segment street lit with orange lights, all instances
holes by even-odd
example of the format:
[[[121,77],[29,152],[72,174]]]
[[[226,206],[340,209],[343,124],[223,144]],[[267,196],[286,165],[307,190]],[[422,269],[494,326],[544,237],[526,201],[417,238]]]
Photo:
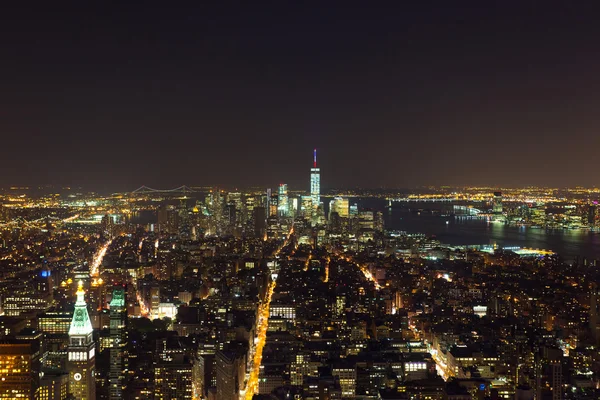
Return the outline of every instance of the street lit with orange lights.
[[[304,264],[304,271],[308,271],[309,266],[312,258],[312,254],[309,253]]]
[[[258,391],[258,379],[262,358],[262,354],[266,339],[266,335],[268,327],[270,305],[273,293],[276,286],[276,281],[272,281],[269,286],[264,301],[259,305],[258,312],[258,320],[256,330],[256,336],[254,340],[254,347],[253,358],[250,364],[250,368],[246,385],[244,390],[240,391],[240,399],[251,400]],[[273,255],[277,257],[283,248],[287,246],[294,231],[293,225],[285,240],[276,250]]]
[[[99,249],[90,265],[90,275],[93,277],[97,277],[99,274],[99,268],[102,263],[107,251],[109,247],[113,240],[109,240]]]
[[[377,279],[372,275],[367,266],[356,261],[350,256],[342,256],[341,258],[346,260],[347,261],[356,265],[361,271],[367,280],[373,283],[376,290],[382,289],[381,288],[381,287],[377,281]]]
[[[139,302],[140,312],[142,317],[147,317],[149,316],[149,312],[148,308],[145,303],[142,297],[141,296],[139,291],[136,291],[136,297],[138,304]]]
[[[259,314],[257,330],[257,335],[255,339],[254,352],[254,357],[252,362],[248,380],[245,391],[242,394],[241,399],[251,400],[258,389],[258,379],[262,358],[262,354],[266,339],[268,324],[270,304],[273,292],[276,285],[275,281],[270,283],[265,300],[259,307]]]

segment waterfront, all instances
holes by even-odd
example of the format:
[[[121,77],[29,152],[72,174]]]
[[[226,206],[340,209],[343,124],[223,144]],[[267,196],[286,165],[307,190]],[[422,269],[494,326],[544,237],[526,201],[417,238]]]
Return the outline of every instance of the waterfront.
[[[482,219],[469,219],[462,217],[443,216],[431,215],[425,212],[420,215],[413,210],[419,207],[419,203],[410,205],[410,209],[403,207],[386,208],[386,201],[382,199],[355,199],[359,205],[383,212],[386,229],[391,230],[406,231],[410,233],[423,233],[430,236],[435,236],[441,243],[453,245],[468,245],[495,244],[502,247],[515,246],[551,250],[561,255],[564,259],[569,261],[574,260],[577,256],[589,259],[600,259],[600,233],[593,233],[586,230],[549,229],[520,226],[511,226],[500,223],[492,223]],[[433,206],[429,203],[426,207]]]
[[[425,211],[418,215],[418,208],[430,209],[437,206],[431,203],[412,203],[408,205],[397,204],[392,208],[386,208],[387,203],[384,199],[372,198],[352,198],[350,203],[356,203],[360,206],[383,212],[386,229],[390,230],[405,231],[411,233],[423,233],[429,236],[435,236],[441,243],[453,245],[473,245],[496,244],[502,247],[510,247],[515,246],[551,250],[559,254],[567,261],[572,261],[578,256],[590,259],[600,259],[600,234],[578,229],[549,229],[491,223],[484,219],[470,219],[458,216],[444,215],[449,213],[443,212],[439,215]],[[156,223],[156,211],[142,210],[134,215],[133,222],[145,224]],[[329,197],[324,197],[323,201],[328,212]],[[444,205],[437,205],[441,208],[445,206],[449,210],[448,204]]]

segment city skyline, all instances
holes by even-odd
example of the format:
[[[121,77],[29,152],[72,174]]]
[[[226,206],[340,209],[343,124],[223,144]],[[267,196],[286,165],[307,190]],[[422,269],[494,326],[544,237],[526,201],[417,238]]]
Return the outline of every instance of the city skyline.
[[[418,185],[410,187],[395,187],[353,186],[341,187],[331,183],[323,188],[321,184],[321,162],[317,167],[317,147],[312,150],[312,165],[310,169],[310,181],[307,186],[305,182],[299,182],[298,186],[291,186],[290,191],[297,193],[306,193],[310,195],[314,206],[319,205],[321,196],[330,197],[338,195],[340,191],[359,191],[357,197],[369,193],[384,193],[403,192],[407,194],[423,194],[430,190],[439,191],[445,191],[449,189],[471,189],[486,188],[498,190],[541,189],[586,191],[593,193],[598,191],[598,187],[594,185],[590,186],[576,185],[560,187],[556,186],[524,185],[511,186],[507,185],[495,185],[490,182],[480,185],[451,185],[447,184],[435,185]],[[251,190],[256,191],[268,190],[272,187],[279,187],[279,191],[283,190],[287,193],[289,183],[282,183],[283,179],[279,179],[277,184],[273,183],[264,185],[198,184],[184,184],[179,186],[153,187],[143,184],[132,190],[132,186],[124,187],[117,190],[106,186],[97,190],[84,185],[80,186],[58,185],[45,184],[0,186],[0,190],[11,191],[37,191],[41,194],[56,191],[85,191],[98,192],[102,194],[132,193],[143,192],[201,192],[214,189],[241,191]]]
[[[0,398],[64,400],[125,399],[246,400],[322,399],[407,400],[414,398],[449,399],[586,400],[600,395],[598,372],[598,235],[600,231],[599,191],[580,188],[569,190],[476,188],[428,190],[408,194],[348,192],[326,199],[320,187],[321,169],[314,148],[312,164],[305,168],[305,191],[293,192],[282,182],[274,189],[242,191],[208,190],[140,191],[109,195],[74,191],[65,197],[54,193],[38,196],[16,191],[0,194],[0,364]]]
[[[600,100],[599,6],[582,2],[348,2],[196,2],[190,5],[149,0],[141,2],[82,2],[64,7],[57,3],[5,5],[0,14],[0,138],[0,400],[600,400],[600,175],[596,163],[600,124],[595,107]]]

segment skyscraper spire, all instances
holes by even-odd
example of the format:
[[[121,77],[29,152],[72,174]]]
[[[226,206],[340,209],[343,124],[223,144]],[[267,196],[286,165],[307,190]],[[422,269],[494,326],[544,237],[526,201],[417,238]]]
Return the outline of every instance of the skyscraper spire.
[[[80,280],[78,283],[78,289],[76,293],[77,298],[76,303],[76,305],[86,305],[84,297],[85,293],[84,289],[83,288],[83,281]]]
[[[313,152],[313,168],[317,168],[317,149],[315,148]]]

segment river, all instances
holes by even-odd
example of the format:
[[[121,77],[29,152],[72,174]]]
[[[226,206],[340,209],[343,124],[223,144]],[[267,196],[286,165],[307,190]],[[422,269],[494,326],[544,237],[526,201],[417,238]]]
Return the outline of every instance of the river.
[[[366,207],[383,212],[386,229],[404,231],[412,233],[423,233],[427,235],[435,235],[438,240],[445,244],[456,245],[468,245],[495,244],[502,247],[515,246],[551,250],[559,254],[566,260],[571,261],[578,257],[584,257],[590,260],[600,259],[600,233],[592,233],[585,230],[548,229],[520,226],[510,226],[499,223],[491,223],[482,219],[467,219],[459,217],[431,215],[425,212],[420,215],[413,209],[420,208],[432,208],[436,206],[431,203],[423,204],[413,203],[409,205],[414,211],[409,211],[407,207],[386,208],[386,201],[382,199],[369,198],[361,199],[352,199],[350,203],[357,203],[361,207]]]

